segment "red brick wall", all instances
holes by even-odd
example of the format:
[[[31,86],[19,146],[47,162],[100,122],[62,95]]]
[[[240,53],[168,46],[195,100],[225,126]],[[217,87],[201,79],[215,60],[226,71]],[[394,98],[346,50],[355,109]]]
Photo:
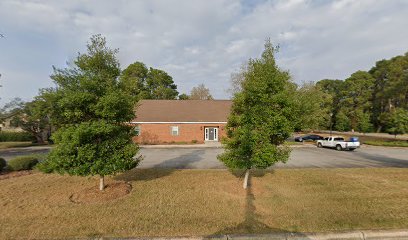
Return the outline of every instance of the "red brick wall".
[[[205,127],[218,127],[218,141],[220,141],[222,137],[225,137],[225,124],[150,124],[144,123],[142,124],[137,124],[140,128],[141,134],[133,139],[136,142],[144,144],[156,144],[160,143],[183,142],[191,142],[196,139],[198,143],[203,143],[205,139],[204,132]],[[171,136],[171,126],[179,126],[179,136]]]

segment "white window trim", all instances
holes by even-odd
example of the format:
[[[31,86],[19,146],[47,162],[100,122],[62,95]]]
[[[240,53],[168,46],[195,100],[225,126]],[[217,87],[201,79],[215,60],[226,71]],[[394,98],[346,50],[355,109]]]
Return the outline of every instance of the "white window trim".
[[[134,131],[136,132],[136,128],[138,128],[138,134],[135,136],[140,136],[141,134],[141,127],[142,126],[138,125],[134,127]]]
[[[170,128],[170,132],[172,136],[179,136],[180,135],[180,131],[179,126],[171,126]],[[174,132],[177,132],[177,134],[173,134]],[[178,129],[175,131],[174,130],[174,129]]]

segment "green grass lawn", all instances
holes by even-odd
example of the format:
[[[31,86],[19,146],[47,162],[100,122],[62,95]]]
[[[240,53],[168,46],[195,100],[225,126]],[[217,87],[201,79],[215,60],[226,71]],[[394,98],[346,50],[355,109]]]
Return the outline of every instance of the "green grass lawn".
[[[408,141],[397,141],[399,140],[393,141],[386,141],[376,140],[372,140],[370,141],[365,141],[364,144],[376,146],[382,146],[399,147],[408,147]]]
[[[358,229],[393,229],[408,228],[408,169],[390,168],[368,169],[282,169],[265,172],[253,172],[251,179],[252,187],[247,190],[242,189],[242,180],[225,170],[132,170],[113,179],[109,178],[108,183],[115,181],[129,181],[133,188],[130,194],[118,199],[102,203],[82,204],[72,203],[68,198],[74,193],[86,188],[96,186],[97,179],[44,174],[38,173],[0,181],[0,239],[21,238],[58,238],[108,236],[118,237],[135,236],[165,236],[208,235],[234,233],[303,232],[319,232]]]

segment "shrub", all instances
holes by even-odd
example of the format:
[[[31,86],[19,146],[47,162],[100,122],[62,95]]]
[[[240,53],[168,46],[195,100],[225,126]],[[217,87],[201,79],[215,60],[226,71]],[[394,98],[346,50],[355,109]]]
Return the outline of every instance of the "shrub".
[[[191,142],[194,144],[195,144],[199,141],[197,140],[192,140]]]
[[[0,134],[0,142],[16,142],[31,141],[35,140],[32,135],[26,132],[13,132],[1,131]]]
[[[12,171],[29,170],[33,169],[34,166],[38,163],[38,159],[36,157],[30,156],[25,156],[21,157],[17,157],[13,159],[11,159],[8,163],[8,169]]]
[[[5,160],[6,159],[0,158],[0,172],[6,167],[7,163]]]

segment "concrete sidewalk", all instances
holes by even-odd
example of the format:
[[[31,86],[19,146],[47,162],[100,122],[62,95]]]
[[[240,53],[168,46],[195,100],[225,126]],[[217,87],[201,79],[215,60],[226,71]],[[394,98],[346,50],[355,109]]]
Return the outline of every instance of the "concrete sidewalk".
[[[156,240],[193,240],[214,239],[227,240],[231,239],[246,240],[244,239],[253,240],[323,240],[392,240],[408,240],[408,230],[364,230],[362,231],[339,232],[325,233],[282,233],[260,234],[223,235],[211,236],[203,236],[181,237],[151,237],[129,238],[97,238],[100,239],[106,239],[117,240],[121,239],[134,240],[149,240],[147,239]]]

